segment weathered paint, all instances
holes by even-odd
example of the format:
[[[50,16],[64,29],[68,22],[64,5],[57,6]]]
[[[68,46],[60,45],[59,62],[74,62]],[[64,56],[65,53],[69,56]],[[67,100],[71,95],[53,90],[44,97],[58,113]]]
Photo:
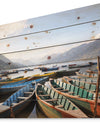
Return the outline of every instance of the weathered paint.
[[[76,72],[76,74],[80,77],[81,77],[85,78],[83,77],[88,78],[97,78],[97,76],[93,76],[93,74],[89,74],[89,76],[87,73],[87,75],[79,73],[80,72]]]
[[[0,26],[0,30],[4,30],[4,32],[1,36],[0,34],[0,38],[10,37],[24,34],[32,33],[34,32],[45,31],[47,30],[56,28],[61,27],[72,25],[83,23],[96,20],[100,19],[100,4],[96,4],[96,5],[89,6],[81,8],[71,10],[62,12],[49,15],[36,18],[31,19],[18,22],[5,25]],[[17,27],[19,28],[20,26],[23,30],[24,28],[24,31],[20,31],[18,32],[16,31]],[[10,35],[8,29],[10,28],[12,29]],[[33,25],[32,29],[30,29],[30,25],[31,26]]]
[[[73,104],[74,107],[78,109],[71,110],[73,109],[69,110],[71,109],[65,110],[60,108],[53,105],[49,103],[44,100],[41,99],[37,93],[38,91],[39,86],[41,86],[45,87],[45,85],[37,85],[36,88],[35,92],[37,100],[38,103],[42,110],[45,114],[47,116],[50,118],[62,118],[60,117],[65,118],[87,118],[87,116],[77,107],[72,103],[70,104]],[[54,97],[55,93],[53,93],[52,98]],[[52,89],[50,92],[52,93]],[[68,102],[70,102],[69,100]]]
[[[53,14],[41,17],[18,22],[0,26],[0,57],[2,61],[4,55],[7,58],[5,64],[6,65],[7,63],[7,68],[1,66],[1,69],[13,68],[13,64],[18,63],[20,68],[21,67],[26,66],[29,66],[56,63],[62,63],[67,61],[67,60],[65,56],[64,59],[62,59],[63,54],[69,50],[70,50],[75,47],[85,44],[87,48],[87,43],[98,43],[100,39],[100,4],[96,4],[98,5],[94,5],[77,9],[67,11]],[[59,53],[60,57],[58,56],[56,60],[54,55],[58,55]],[[93,58],[97,56],[98,55],[93,54]],[[86,55],[84,59],[88,59]],[[48,59],[48,57],[49,56],[52,58]],[[72,61],[73,60],[68,60],[68,61]]]
[[[94,100],[90,100],[85,98],[79,98],[81,97],[71,95],[67,93],[62,92],[54,88],[52,84],[51,83],[50,81],[50,85],[53,90],[60,94],[65,96],[69,99],[82,110],[88,115],[91,116],[93,116],[94,111],[93,107],[94,109]],[[100,117],[100,103],[98,103],[97,106],[97,117]]]
[[[94,22],[80,25],[69,27],[67,27],[59,29],[48,31],[43,32],[29,35],[25,36],[20,36],[12,38],[5,39],[0,41],[0,45],[2,46],[0,49],[0,53],[13,52],[18,51],[25,50],[27,49],[27,45],[31,48],[29,49],[43,48],[48,47],[61,45],[65,44],[69,44],[74,43],[87,41],[86,43],[91,40],[100,39],[100,21],[98,21],[95,23]],[[96,32],[92,33],[90,32],[94,31]],[[96,24],[97,25],[90,25],[92,24]],[[20,44],[22,43],[23,45]],[[4,50],[5,48],[5,52]]]
[[[64,111],[60,110],[53,106],[48,103],[47,103],[42,100],[41,100],[36,94],[37,100],[42,110],[47,117],[52,118],[79,118],[72,115],[66,111],[67,112],[62,112]]]

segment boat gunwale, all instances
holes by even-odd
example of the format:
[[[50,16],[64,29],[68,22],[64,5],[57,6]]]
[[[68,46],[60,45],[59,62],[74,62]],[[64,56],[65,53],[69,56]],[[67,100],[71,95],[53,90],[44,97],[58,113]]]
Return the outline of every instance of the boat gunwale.
[[[91,78],[97,78],[97,76],[90,76],[92,75],[88,76],[90,75],[85,75],[78,72],[75,73],[80,77],[84,77]]]
[[[70,80],[75,81],[82,82],[83,83],[96,85],[96,83],[93,83],[85,81],[81,81],[78,79],[76,79],[70,78]],[[68,78],[65,76],[61,79],[65,81],[63,82],[66,82],[65,78]],[[67,80],[69,81],[69,79]]]

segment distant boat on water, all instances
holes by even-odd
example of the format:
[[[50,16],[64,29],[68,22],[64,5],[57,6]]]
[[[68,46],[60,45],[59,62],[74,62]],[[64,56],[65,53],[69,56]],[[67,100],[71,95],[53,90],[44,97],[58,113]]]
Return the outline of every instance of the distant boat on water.
[[[72,68],[79,68],[86,67],[90,67],[92,65],[90,64],[73,64],[69,65],[70,70]]]
[[[58,70],[60,68],[58,67],[47,68],[45,67],[40,67],[42,68],[38,68],[43,72],[48,71]]]
[[[60,67],[67,67],[67,65],[63,65]]]

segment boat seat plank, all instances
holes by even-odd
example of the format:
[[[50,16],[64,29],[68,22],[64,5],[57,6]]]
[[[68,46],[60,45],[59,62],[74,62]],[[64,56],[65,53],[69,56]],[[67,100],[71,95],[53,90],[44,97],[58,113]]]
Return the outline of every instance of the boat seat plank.
[[[38,95],[41,96],[51,96],[47,94],[45,95]]]
[[[54,107],[58,108],[62,108],[64,106],[62,105],[57,105]]]
[[[69,95],[70,93],[70,95],[75,93],[73,92],[68,92]]]
[[[79,97],[77,98],[81,97],[78,95],[74,95],[74,97]]]
[[[0,112],[2,112],[10,108],[10,107],[2,105],[0,105]]]
[[[48,100],[48,102],[51,101],[58,101],[58,99],[45,99],[47,100],[43,100],[47,102]]]
[[[17,105],[19,103],[12,103],[13,106]]]
[[[70,90],[66,89],[65,90],[61,90],[61,92],[68,92]]]
[[[30,90],[34,91],[34,88],[30,88]]]
[[[18,99],[27,99],[27,97],[18,97]]]
[[[32,94],[32,92],[23,92],[26,94]]]
[[[63,87],[62,87],[58,87],[60,88],[54,88],[58,90],[63,89]]]
[[[41,93],[44,92],[40,90],[37,92]]]

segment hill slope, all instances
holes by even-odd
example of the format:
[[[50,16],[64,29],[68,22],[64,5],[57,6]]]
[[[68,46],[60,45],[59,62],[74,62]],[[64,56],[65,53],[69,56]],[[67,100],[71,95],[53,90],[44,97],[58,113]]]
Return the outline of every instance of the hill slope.
[[[51,60],[49,60],[49,63],[58,62],[69,61],[82,59],[93,58],[99,56],[100,56],[100,40],[96,40],[96,41],[88,43],[85,43],[81,45],[71,49],[71,50],[64,52],[66,53],[61,54],[60,55],[58,51],[58,54],[54,54]],[[44,62],[47,63],[47,61]]]

